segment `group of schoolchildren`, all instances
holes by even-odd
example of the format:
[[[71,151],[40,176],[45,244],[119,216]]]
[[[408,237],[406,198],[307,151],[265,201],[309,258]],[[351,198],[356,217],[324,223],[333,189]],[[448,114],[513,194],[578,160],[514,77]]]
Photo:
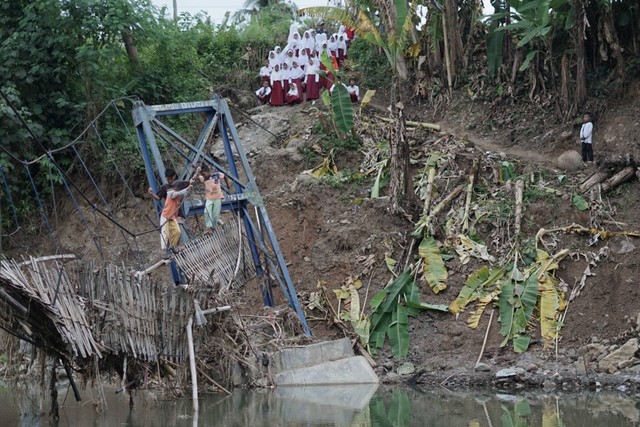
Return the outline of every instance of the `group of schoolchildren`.
[[[287,44],[283,50],[278,45],[270,52],[260,72],[261,86],[256,92],[257,99],[263,104],[269,104],[273,106],[292,105],[305,101],[312,101],[318,99],[322,90],[326,89],[332,92],[336,84],[341,84],[346,87],[353,103],[357,103],[359,99],[359,89],[354,79],[349,79],[349,85],[344,85],[339,77],[334,77],[321,61],[322,52],[330,59],[335,70],[339,70],[347,57],[348,47],[354,36],[354,32],[342,25],[337,32],[329,37],[324,28],[324,23],[320,22],[317,29],[310,29],[304,32],[302,38],[295,23],[291,25]],[[327,75],[321,75],[320,71],[325,71]]]

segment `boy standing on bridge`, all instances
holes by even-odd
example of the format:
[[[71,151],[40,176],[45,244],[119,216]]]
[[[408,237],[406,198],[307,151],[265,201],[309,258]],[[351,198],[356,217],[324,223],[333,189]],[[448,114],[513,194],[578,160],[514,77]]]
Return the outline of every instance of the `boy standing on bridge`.
[[[582,145],[582,158],[583,162],[592,162],[593,160],[592,138],[593,130],[592,115],[590,112],[586,112],[583,117],[583,124],[580,131],[580,137]]]
[[[227,189],[231,188],[227,177],[223,174],[217,171],[212,174],[208,166],[204,165],[197,171],[201,173],[198,177],[205,187],[205,197],[206,201],[204,214],[205,218],[205,223],[208,228],[205,234],[209,234],[213,232],[218,222],[220,216],[222,199],[224,198],[220,181],[224,179]]]
[[[163,185],[159,188],[157,193],[154,193],[152,188],[148,188],[148,192],[157,202],[165,198],[165,204],[160,216],[161,247],[164,251],[168,247],[176,247],[180,240],[180,228],[178,223],[178,219],[180,215],[182,198],[188,191],[193,183],[193,180],[189,181],[177,181],[177,174],[174,169],[168,168],[165,172],[165,177],[168,183]]]

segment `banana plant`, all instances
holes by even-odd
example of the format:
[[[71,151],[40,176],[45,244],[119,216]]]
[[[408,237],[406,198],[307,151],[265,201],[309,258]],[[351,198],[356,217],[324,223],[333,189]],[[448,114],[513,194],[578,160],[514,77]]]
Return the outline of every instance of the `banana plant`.
[[[390,163],[390,191],[392,211],[400,212],[400,202],[409,191],[409,149],[400,97],[400,83],[408,79],[408,70],[404,55],[412,40],[416,3],[405,0],[351,0],[346,8],[330,7],[316,7],[299,9],[299,14],[303,14],[320,17],[340,22],[354,30],[357,36],[374,46],[378,47],[384,52],[391,69],[391,91],[390,95],[391,115],[394,125],[390,133],[391,156]]]
[[[373,311],[371,319],[369,338],[369,351],[373,354],[384,345],[386,338],[390,341],[392,353],[395,358],[403,358],[407,356],[410,345],[408,322],[410,317],[416,317],[421,310],[431,310],[447,312],[449,308],[445,305],[420,302],[420,292],[415,280],[416,271],[408,267],[404,272],[391,282],[388,286],[373,297],[369,303]]]
[[[487,59],[489,70],[494,76],[502,62],[502,41],[504,32],[509,31],[517,40],[516,48],[522,48],[528,52],[518,71],[524,71],[528,69],[536,55],[542,52],[549,52],[552,41],[556,33],[561,31],[568,32],[573,25],[573,11],[571,3],[567,0],[507,0],[506,8],[502,8],[502,2],[494,2],[494,8],[497,4],[501,9],[488,17],[489,31]],[[510,23],[501,26],[507,16]]]

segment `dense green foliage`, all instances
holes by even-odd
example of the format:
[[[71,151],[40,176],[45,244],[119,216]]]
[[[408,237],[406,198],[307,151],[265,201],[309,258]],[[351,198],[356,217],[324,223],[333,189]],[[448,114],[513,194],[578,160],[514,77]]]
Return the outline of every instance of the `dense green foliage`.
[[[48,150],[66,146],[111,100],[134,95],[149,104],[205,99],[214,91],[227,95],[229,90],[255,88],[258,69],[275,44],[284,45],[295,9],[280,1],[247,1],[246,10],[216,26],[206,15],[181,15],[176,22],[146,0],[15,0],[0,2],[0,89],[11,105],[0,98],[0,142],[8,154],[0,150],[0,162],[16,195],[15,205],[34,206],[24,169],[15,159],[34,159]],[[440,88],[468,85],[471,92],[484,91],[483,96],[503,97],[526,95],[533,101],[546,103],[568,116],[584,106],[587,94],[605,94],[614,83],[640,70],[640,14],[636,0],[492,0],[496,13],[483,18],[480,0],[445,0],[437,2],[396,0],[350,1],[338,20],[353,24],[360,37],[350,46],[349,75],[358,76],[361,89],[389,89],[389,94],[400,93],[389,78],[394,75],[408,77],[402,86],[414,85],[416,95],[433,98],[445,94]],[[114,108],[98,125],[113,159],[126,166],[129,174],[139,174],[141,170],[134,136],[127,132]],[[60,180],[52,166],[42,161],[30,166],[36,183],[45,194]],[[56,160],[64,167],[73,167],[76,158],[68,149],[56,153]],[[108,177],[114,172],[94,153],[92,168]],[[130,100],[118,101],[118,110],[129,123]],[[34,139],[16,116],[13,107],[34,133]],[[82,143],[96,144],[96,138],[86,137]],[[417,12],[424,17],[423,27],[413,28],[420,21]],[[4,202],[2,219],[7,221]],[[185,122],[181,130],[190,128]]]
[[[25,170],[16,159],[33,160],[48,150],[65,146],[114,99],[132,96],[151,104],[203,99],[227,86],[252,89],[257,80],[257,71],[275,42],[285,42],[293,15],[292,7],[282,4],[272,4],[246,16],[242,25],[213,24],[206,15],[183,15],[175,22],[148,0],[18,0],[0,3],[0,89],[10,102],[0,98],[0,138],[4,151],[0,151],[0,166],[7,175],[15,204],[24,207],[23,211],[35,213],[36,205]],[[131,176],[141,177],[142,167],[134,136],[130,132],[129,100],[117,101],[120,118],[112,106],[96,125],[110,152],[107,159],[102,158],[104,152],[95,135],[90,133],[81,142],[97,146],[94,150],[82,150],[91,162],[91,170],[107,179],[113,179],[116,173],[107,160],[114,160]],[[50,194],[54,184],[61,185],[61,179],[57,171],[41,161],[29,167],[38,188],[45,195]],[[57,163],[66,168],[77,161],[71,148],[55,153]],[[8,202],[2,206],[5,229],[11,228]],[[36,137],[31,136],[12,109],[16,109]],[[129,130],[123,124],[122,117],[127,123]]]
[[[386,58],[380,50],[372,46],[362,39],[357,39],[350,45],[349,52],[349,65],[352,67],[353,75],[358,78],[358,83],[361,89],[388,89],[390,82],[389,77],[390,69]]]

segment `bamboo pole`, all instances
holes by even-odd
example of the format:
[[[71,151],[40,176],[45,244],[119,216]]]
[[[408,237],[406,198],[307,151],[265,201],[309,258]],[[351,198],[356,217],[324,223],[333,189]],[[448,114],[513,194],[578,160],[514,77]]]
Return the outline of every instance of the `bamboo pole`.
[[[198,412],[199,408],[198,396],[197,375],[197,370],[195,357],[195,353],[192,328],[193,322],[192,316],[190,316],[187,324],[186,328],[189,350],[190,368],[192,380],[192,392],[193,408],[194,412]]]
[[[435,124],[426,122],[408,121],[404,122],[406,123],[407,127],[421,127],[429,129],[436,131],[441,131],[441,127],[439,124]],[[377,119],[384,122],[389,123],[394,123],[395,121],[394,120],[390,118],[377,116]]]
[[[466,197],[462,231],[465,232],[469,229],[469,213],[474,189],[477,175],[479,167],[479,158],[474,158],[471,170],[469,177],[469,184],[467,188],[467,192]]]
[[[170,264],[170,260],[166,259],[167,260],[162,260],[156,263],[144,270],[134,272],[134,277],[135,275],[136,279],[141,280],[142,276],[146,275],[150,273],[156,269],[164,265]]]
[[[436,174],[436,166],[431,166],[428,173],[427,183],[425,189],[425,198],[423,208],[423,215],[428,215],[429,213],[433,192],[433,187]]]
[[[515,188],[515,222],[514,229],[515,235],[520,234],[521,230],[522,207],[523,203],[523,196],[524,182],[521,180],[517,180]]]
[[[479,356],[477,360],[476,365],[477,366],[480,362],[484,353],[491,325],[494,313],[494,309],[492,309],[490,315],[490,317],[488,323],[487,328],[484,339]]]
[[[425,230],[429,230],[430,225],[432,220],[452,201],[461,194],[465,187],[463,184],[458,186],[446,197],[437,205],[436,205],[432,211],[427,217],[425,221]]]
[[[446,14],[444,8],[442,11],[442,17],[443,33],[444,43],[445,59],[447,75],[448,87],[449,94],[451,95],[452,89],[452,74],[450,56],[449,48],[448,31],[446,20]]]

